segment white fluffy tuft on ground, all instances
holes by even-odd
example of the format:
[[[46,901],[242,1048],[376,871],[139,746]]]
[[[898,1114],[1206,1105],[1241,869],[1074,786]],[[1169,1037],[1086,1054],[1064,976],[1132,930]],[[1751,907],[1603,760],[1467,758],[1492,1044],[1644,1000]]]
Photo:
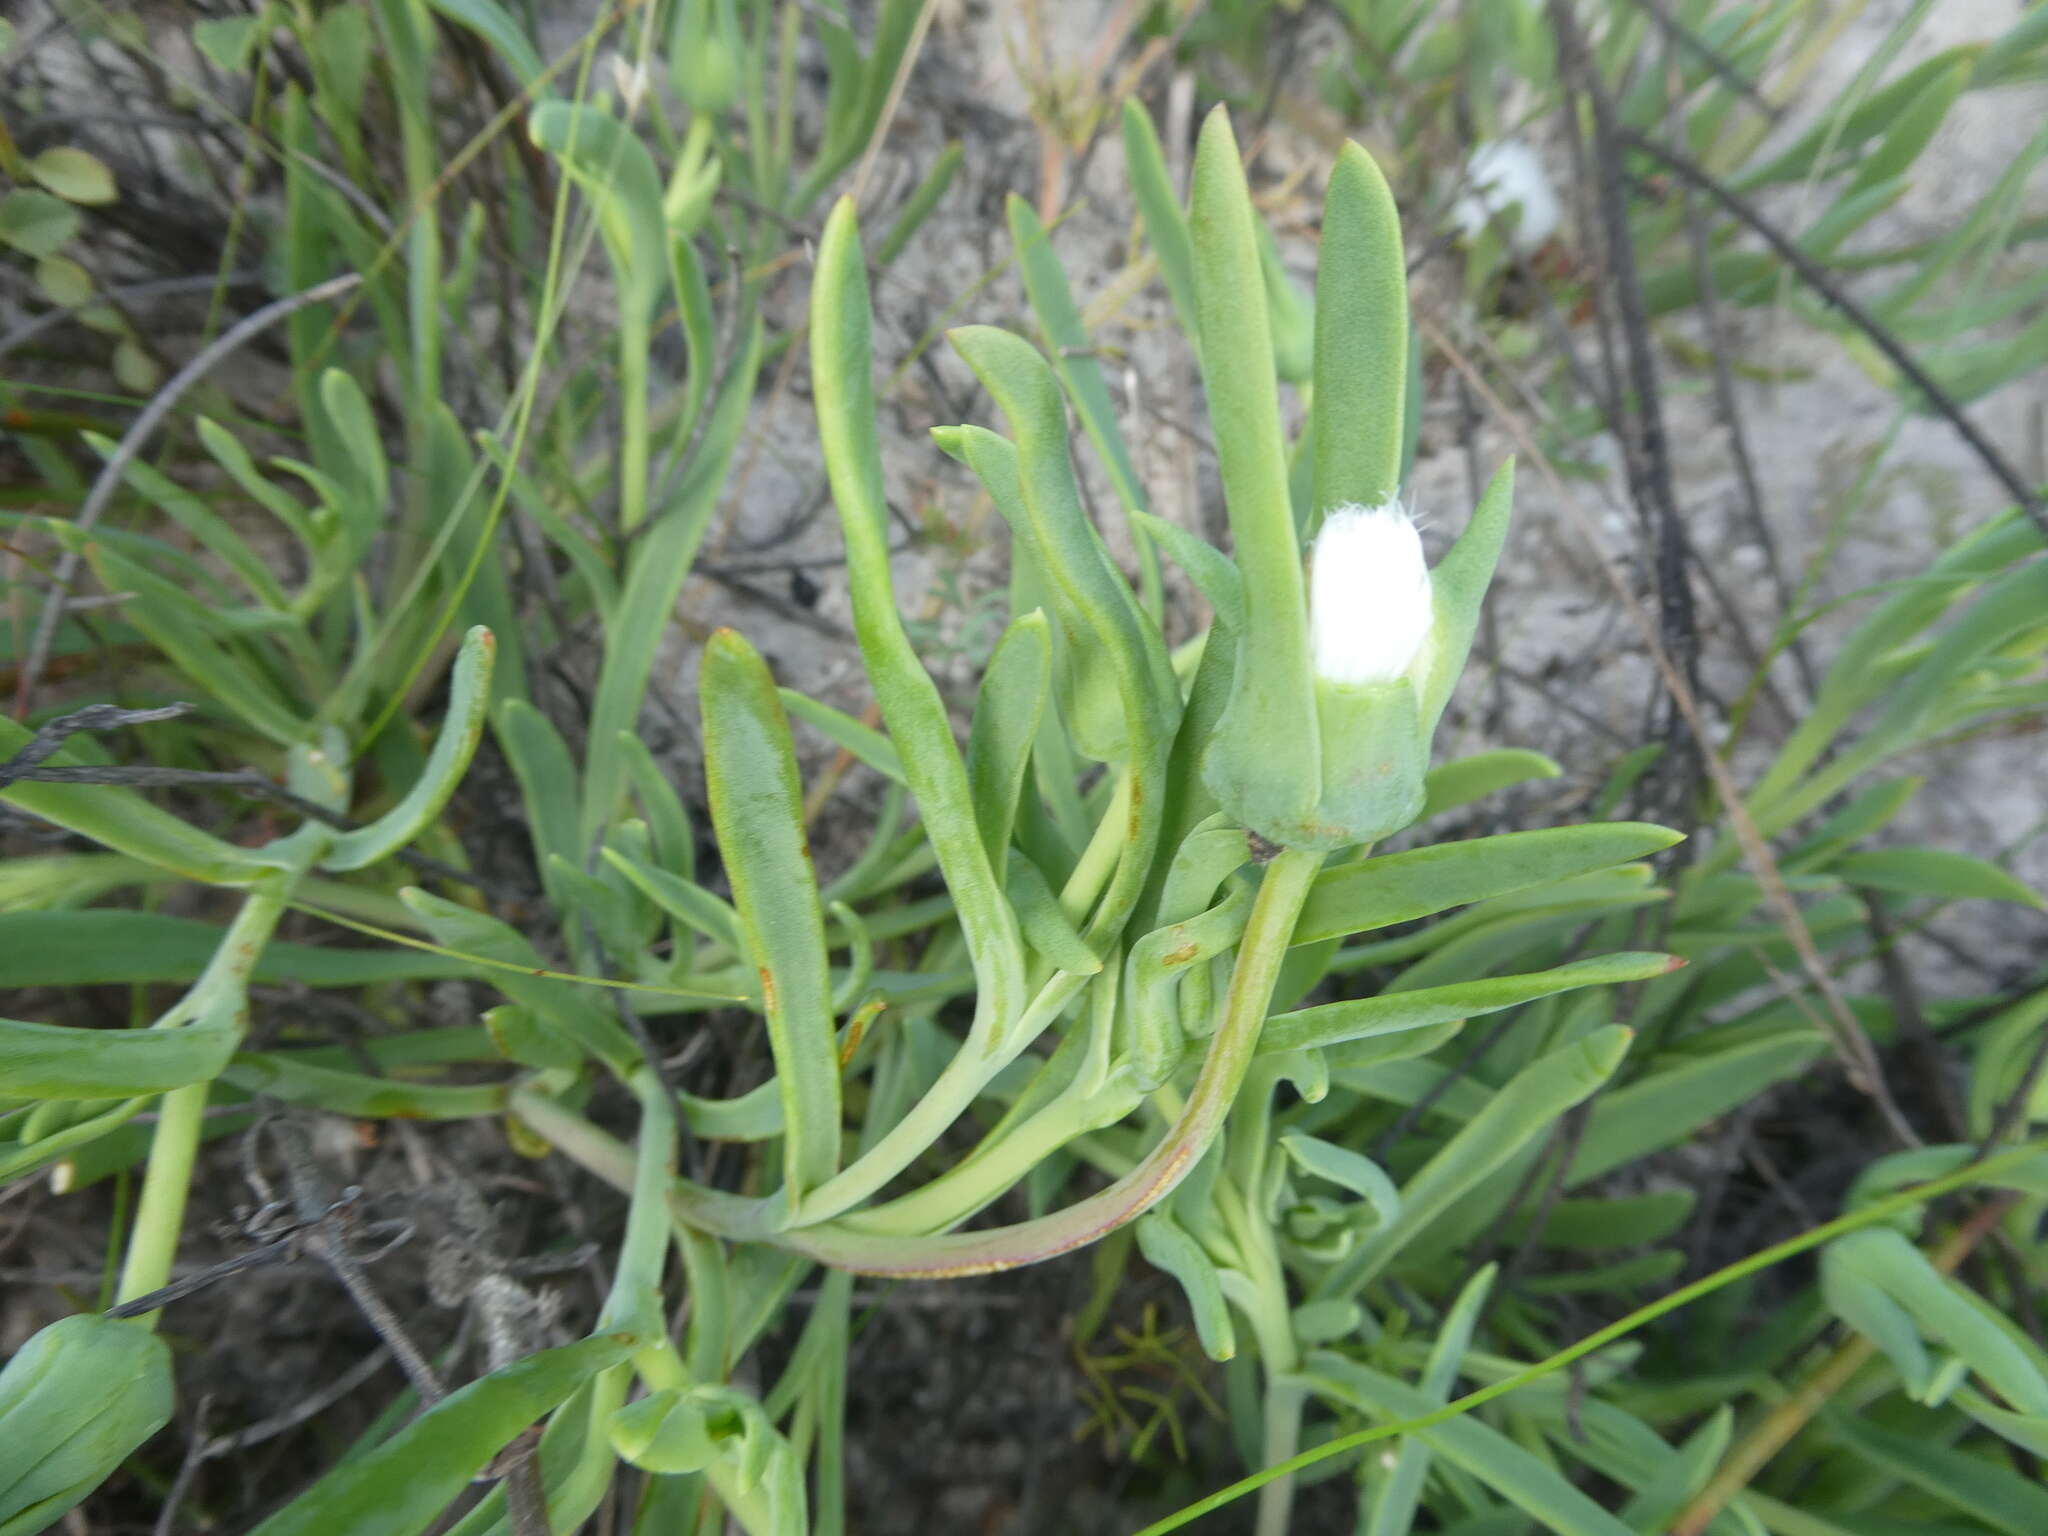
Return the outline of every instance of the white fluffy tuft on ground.
[[[1450,218],[1468,239],[1480,234],[1496,218],[1513,229],[1513,246],[1526,253],[1540,248],[1557,229],[1562,217],[1561,202],[1536,151],[1520,139],[1507,139],[1478,145],[1467,164],[1468,190],[1454,202]]]

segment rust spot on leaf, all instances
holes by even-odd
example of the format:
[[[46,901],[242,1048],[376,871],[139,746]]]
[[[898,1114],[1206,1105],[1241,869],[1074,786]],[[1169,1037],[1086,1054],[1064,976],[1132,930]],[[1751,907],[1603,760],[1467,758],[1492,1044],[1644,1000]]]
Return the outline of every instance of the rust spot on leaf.
[[[764,1011],[773,1012],[777,1007],[777,992],[771,972],[766,967],[757,967],[757,973],[761,986]]]
[[[1162,957],[1162,963],[1169,967],[1185,966],[1198,958],[1200,952],[1199,945],[1195,942],[1191,941],[1166,952]]]

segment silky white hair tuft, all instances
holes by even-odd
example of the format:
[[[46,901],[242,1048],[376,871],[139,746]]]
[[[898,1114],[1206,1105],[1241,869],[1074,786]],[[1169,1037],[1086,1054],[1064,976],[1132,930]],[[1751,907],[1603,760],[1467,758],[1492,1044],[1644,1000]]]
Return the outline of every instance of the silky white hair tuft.
[[[1415,524],[1398,498],[1373,507],[1345,503],[1328,511],[1313,549],[1309,607],[1312,653],[1317,674],[1328,681],[1355,685],[1393,682],[1406,674],[1428,638],[1435,620],[1431,579]]]

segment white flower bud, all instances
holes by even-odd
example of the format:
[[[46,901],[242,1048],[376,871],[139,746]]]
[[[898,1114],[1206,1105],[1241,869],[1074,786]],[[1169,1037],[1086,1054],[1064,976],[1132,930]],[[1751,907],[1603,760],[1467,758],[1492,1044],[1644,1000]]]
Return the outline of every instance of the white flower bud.
[[[649,71],[645,61],[630,63],[621,55],[615,52],[610,56],[610,66],[614,85],[620,95],[626,118],[630,120],[636,116],[649,84]]]
[[[1469,240],[1485,230],[1496,216],[1505,224],[1513,222],[1513,246],[1524,253],[1535,251],[1548,241],[1562,220],[1561,202],[1537,153],[1519,138],[1481,144],[1473,152],[1467,164],[1468,190],[1455,201],[1450,219]]]
[[[1391,683],[1406,675],[1430,634],[1435,619],[1430,575],[1417,530],[1398,498],[1378,506],[1344,505],[1329,510],[1313,549],[1309,608],[1312,654],[1317,675],[1326,681],[1352,685]]]

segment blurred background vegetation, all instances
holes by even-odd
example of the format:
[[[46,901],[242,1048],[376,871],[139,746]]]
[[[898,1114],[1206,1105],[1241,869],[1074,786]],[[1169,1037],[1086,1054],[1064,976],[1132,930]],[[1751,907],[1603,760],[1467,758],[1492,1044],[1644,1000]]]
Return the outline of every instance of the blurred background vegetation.
[[[1122,568],[1157,598],[1172,642],[1196,634],[1206,604],[1118,506],[1223,541],[1178,220],[1195,125],[1216,102],[1233,107],[1263,218],[1282,379],[1306,378],[1322,183],[1344,138],[1357,139],[1386,173],[1407,227],[1418,408],[1411,422],[1412,498],[1459,523],[1501,458],[1521,456],[1519,520],[1473,667],[1445,725],[1441,757],[1505,747],[1545,755],[1450,808],[1432,838],[1528,830],[1591,815],[1657,820],[1693,835],[1670,856],[1507,899],[1346,950],[1319,998],[1567,963],[1595,936],[1693,963],[1590,1004],[1551,997],[1346,1083],[1341,1116],[1289,1101],[1299,1131],[1423,1167],[1545,1044],[1619,1017],[1640,1043],[1604,1094],[1531,1132],[1405,1259],[1368,1328],[1380,1367],[1442,1398],[1431,1341],[1476,1328],[1477,1385],[1935,1164],[1885,1162],[1929,1147],[1990,1147],[2046,1115],[2041,600],[2048,267],[2048,7],[1995,0],[27,0],[0,23],[0,621],[8,712],[34,728],[88,702],[189,712],[125,727],[81,749],[100,764],[150,765],[147,793],[230,843],[253,843],[301,808],[277,794],[284,748],[321,726],[355,745],[354,819],[385,811],[420,776],[465,630],[487,624],[498,640],[493,735],[402,876],[311,880],[253,981],[257,1052],[209,1131],[187,1258],[236,1253],[250,1092],[293,1096],[281,1052],[377,1076],[433,1065],[378,1042],[471,1024],[499,1000],[444,931],[396,891],[414,880],[497,917],[551,965],[627,977],[647,935],[563,921],[576,908],[674,927],[612,873],[548,849],[588,849],[628,794],[643,806],[636,843],[609,845],[709,883],[718,863],[704,832],[694,678],[705,637],[732,624],[814,705],[792,703],[821,875],[868,878],[885,860],[919,896],[903,803],[861,731],[874,725],[813,425],[805,337],[811,261],[829,198],[851,193],[868,232],[897,591],[925,661],[962,717],[1003,626],[1010,542],[979,487],[928,442],[931,425],[988,418],[974,376],[940,343],[946,326],[984,320],[1045,337],[1078,403],[1081,478]],[[1295,1529],[1463,1535],[1575,1529],[1506,1495],[1486,1470],[1514,1448],[1633,1530],[2035,1536],[2045,1530],[2041,1192],[1979,1193],[1928,1214],[1880,1294],[1796,1260],[1724,1288],[1575,1371],[1472,1417],[1479,1441],[1443,1443],[1403,1499],[1334,1460],[1302,1493]],[[1197,1338],[1180,1286],[1128,1234],[1041,1269],[942,1287],[854,1290],[848,1375],[847,1529],[1117,1532],[1156,1517],[1258,1462],[1245,1361],[1219,1366]],[[76,1530],[245,1529],[375,1430],[389,1395],[350,1377],[368,1336],[323,1280],[284,1271],[214,1288],[177,1315],[179,1423],[74,1516]],[[210,954],[225,911],[218,894],[9,812],[0,864],[0,982],[21,1019],[127,1026]],[[143,1124],[67,1141],[72,1113],[15,1111],[0,1195],[0,1346],[10,1352],[52,1314],[99,1303],[145,1144]],[[453,1170],[498,1205],[508,1253],[614,1238],[622,1206],[490,1121],[328,1114],[318,1152],[343,1183],[419,1188]],[[735,1094],[763,1071],[758,1024],[705,1014],[683,1070],[694,1094]],[[565,827],[529,824],[540,720],[582,768]],[[813,1275],[740,1385],[765,1393],[800,1346]],[[1323,1399],[1356,1425],[1413,1405],[1331,1367]],[[425,938],[459,952],[372,951],[336,920]],[[430,1334],[453,1332],[411,1274],[393,1285]],[[1336,1203],[1303,1194],[1301,1237],[1323,1237]],[[1948,1301],[1966,1291],[1978,1334],[1943,1330]],[[632,1494],[606,1504],[603,1529],[627,1529]]]

